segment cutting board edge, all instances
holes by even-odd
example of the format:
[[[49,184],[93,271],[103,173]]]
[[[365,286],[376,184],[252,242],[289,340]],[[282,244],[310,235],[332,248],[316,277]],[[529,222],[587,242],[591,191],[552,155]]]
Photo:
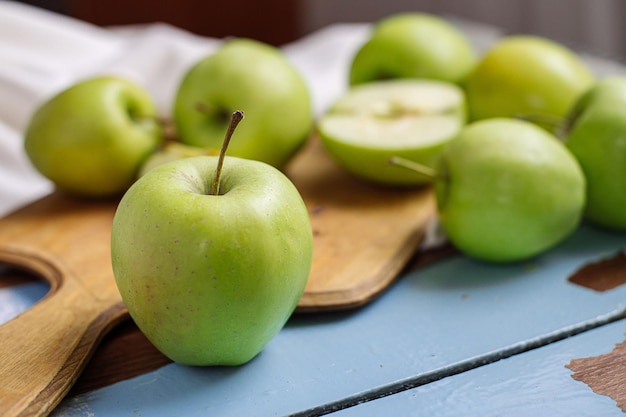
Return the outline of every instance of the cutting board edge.
[[[424,241],[427,227],[426,223],[407,238],[400,246],[403,250],[397,252],[395,258],[391,261],[377,274],[372,276],[366,281],[359,281],[359,285],[333,291],[305,291],[302,296],[296,308],[295,313],[310,313],[353,309],[361,307],[372,301],[387,290],[392,283],[399,278],[402,271],[411,264],[411,259],[418,253],[420,245]],[[437,214],[433,211],[427,218],[431,219]],[[351,302],[344,302],[347,298]]]

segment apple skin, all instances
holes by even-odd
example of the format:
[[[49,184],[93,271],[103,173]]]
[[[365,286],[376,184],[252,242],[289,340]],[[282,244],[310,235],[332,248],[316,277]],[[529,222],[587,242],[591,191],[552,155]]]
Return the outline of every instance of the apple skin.
[[[455,84],[435,80],[397,79],[372,82],[352,87],[345,95],[336,100],[319,120],[317,128],[322,144],[329,154],[339,165],[356,178],[384,186],[412,187],[431,184],[432,177],[390,164],[391,157],[401,157],[434,169],[442,149],[459,131],[466,122],[466,106],[464,91]]]
[[[157,150],[148,157],[142,164],[137,176],[140,177],[146,174],[147,172],[156,167],[175,160],[204,155],[213,156],[219,155],[220,151],[218,149],[202,148],[189,145],[174,141],[170,141],[165,143],[163,147]]]
[[[442,18],[430,14],[409,12],[396,14],[382,20],[375,25],[371,36],[357,51],[351,62],[349,76],[350,86],[378,80],[400,78],[422,78],[433,79],[460,84],[465,80],[477,61],[476,53],[465,35],[450,23]]]
[[[626,230],[626,77],[612,77],[601,80],[584,95],[580,99],[572,113],[569,130],[565,137],[566,145],[578,160],[585,174],[587,181],[587,200],[585,210],[585,219],[597,225],[616,230]]]
[[[611,102],[617,106],[626,106],[626,77],[622,76],[610,76],[596,81],[578,98],[570,110],[565,122],[565,134],[569,133],[568,131],[577,120],[581,113],[597,103]]]
[[[139,179],[124,195],[114,216],[111,243],[112,265],[117,285],[130,314],[140,329],[159,350],[174,361],[185,365],[239,365],[250,361],[280,331],[296,307],[307,282],[312,261],[313,239],[308,212],[298,191],[286,176],[272,166],[258,161],[226,157],[222,170],[220,195],[208,195],[211,185],[218,157],[200,156],[176,160],[154,168]]]
[[[299,149],[309,137],[313,124],[313,117],[310,93],[304,80],[279,49],[251,39],[237,38],[227,41],[214,53],[197,62],[184,76],[178,88],[173,111],[175,126],[181,142],[198,147],[220,148],[232,112],[239,109],[246,114],[246,123],[237,129],[237,140],[229,148],[228,155],[263,161],[281,169]],[[204,107],[199,111],[198,106]]]
[[[576,101],[594,82],[594,77],[586,65],[575,53],[563,46],[550,40],[535,36],[517,35],[502,38],[485,53],[468,79],[466,87],[470,120],[475,121],[495,117],[517,117],[521,116],[542,119],[563,119]]]
[[[118,77],[104,76],[83,80],[62,91],[42,104],[31,117],[25,133],[25,151],[35,168],[54,183],[60,189],[72,194],[97,198],[120,195],[134,182],[140,165],[163,142],[163,129],[157,118],[157,111],[151,98],[145,90],[132,82]]]
[[[529,122],[504,118],[495,118],[470,124],[442,151],[438,179],[434,182],[440,222],[449,240],[462,252],[476,259],[498,263],[522,261],[546,251],[570,235],[579,225],[585,201],[585,177],[575,158],[557,138],[543,129]]]

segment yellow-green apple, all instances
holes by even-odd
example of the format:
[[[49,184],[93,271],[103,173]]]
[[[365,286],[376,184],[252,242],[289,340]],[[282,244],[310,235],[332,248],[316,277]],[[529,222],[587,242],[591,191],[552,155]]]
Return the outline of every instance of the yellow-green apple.
[[[626,230],[626,77],[616,76],[601,80],[584,94],[574,107],[568,120],[564,138],[566,145],[579,161],[587,180],[587,198],[585,212],[585,218],[596,224],[615,229]]]
[[[318,129],[322,143],[332,157],[351,174],[365,180],[382,184],[411,186],[429,183],[432,177],[388,164],[392,155],[410,159],[428,167],[434,167],[442,147],[457,134],[466,121],[466,104],[463,90],[455,84],[433,80],[399,79],[373,82],[352,87],[348,92],[333,103],[318,122]]]
[[[462,83],[475,65],[477,57],[473,47],[465,35],[451,23],[440,17],[430,14],[409,12],[396,14],[383,19],[376,24],[369,39],[360,46],[352,60],[350,67],[349,82],[353,85],[384,79],[405,78],[425,78],[457,83]]]
[[[137,84],[119,77],[103,76],[82,80],[60,92],[39,106],[31,117],[25,133],[25,150],[35,168],[54,183],[58,188],[73,194],[92,197],[105,197],[122,194],[134,182],[140,165],[163,141],[163,130],[154,104],[148,92]]]
[[[626,77],[619,75],[614,75],[599,79],[583,93],[570,109],[566,122],[572,124],[579,115],[591,105],[602,102],[610,101],[618,105],[623,105],[626,101]]]
[[[161,352],[178,363],[190,365],[241,365],[255,357],[282,328],[294,310],[304,290],[310,272],[313,246],[312,231],[307,209],[297,189],[281,171],[264,162],[227,156],[222,151],[219,156],[201,156],[178,159],[156,167],[138,179],[123,196],[114,216],[111,241],[112,266],[117,285],[130,314],[140,329]]]
[[[151,169],[168,162],[189,157],[207,155],[214,156],[219,154],[219,150],[217,149],[199,147],[188,145],[175,141],[169,141],[160,148],[151,154],[142,164],[138,173],[138,177],[142,176]]]
[[[530,122],[504,118],[494,118],[468,124],[457,137],[442,151],[435,187],[440,222],[449,240],[461,251],[478,259],[495,262],[507,262],[520,261],[537,255],[553,247],[572,233],[579,225],[585,201],[585,177],[575,158],[555,136]]]
[[[542,37],[523,35],[516,35],[503,38],[487,50],[468,79],[466,86],[470,120],[477,120],[495,117],[527,117],[532,120],[552,119],[561,120],[565,117],[575,102],[594,82],[593,74],[582,59],[571,50],[558,43]]]
[[[232,111],[239,109],[246,113],[246,123],[238,130],[238,140],[229,147],[229,155],[259,160],[281,169],[308,138],[313,124],[313,118],[310,93],[305,80],[279,49],[251,39],[236,38],[227,41],[214,53],[205,57],[192,66],[182,79],[175,98],[173,117],[177,133],[182,142],[193,146],[219,149]]]

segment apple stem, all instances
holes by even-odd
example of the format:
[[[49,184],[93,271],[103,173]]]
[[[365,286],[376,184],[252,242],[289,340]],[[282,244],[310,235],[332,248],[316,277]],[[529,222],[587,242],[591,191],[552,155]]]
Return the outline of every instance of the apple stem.
[[[241,111],[236,111],[232,114],[219,155],[211,190],[211,195],[219,195],[220,181],[223,164],[225,158],[226,152],[233,134],[236,128],[239,123],[244,117],[244,113]]]
[[[436,179],[438,176],[438,172],[434,169],[430,167],[424,165],[401,157],[394,156],[389,159],[389,163],[396,166],[403,167],[426,176],[432,179]]]

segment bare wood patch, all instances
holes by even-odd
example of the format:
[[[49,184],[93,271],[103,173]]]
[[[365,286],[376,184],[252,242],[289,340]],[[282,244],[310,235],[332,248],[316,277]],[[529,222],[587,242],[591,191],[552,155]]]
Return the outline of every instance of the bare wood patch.
[[[602,292],[608,291],[618,287],[626,283],[626,253],[622,250],[611,257],[587,264],[570,276],[569,280],[570,282],[595,291]]]
[[[573,371],[572,378],[588,385],[596,394],[608,396],[616,401],[617,405],[622,411],[626,412],[626,340],[624,342],[617,344],[611,352],[593,357],[572,359],[566,367]]]

